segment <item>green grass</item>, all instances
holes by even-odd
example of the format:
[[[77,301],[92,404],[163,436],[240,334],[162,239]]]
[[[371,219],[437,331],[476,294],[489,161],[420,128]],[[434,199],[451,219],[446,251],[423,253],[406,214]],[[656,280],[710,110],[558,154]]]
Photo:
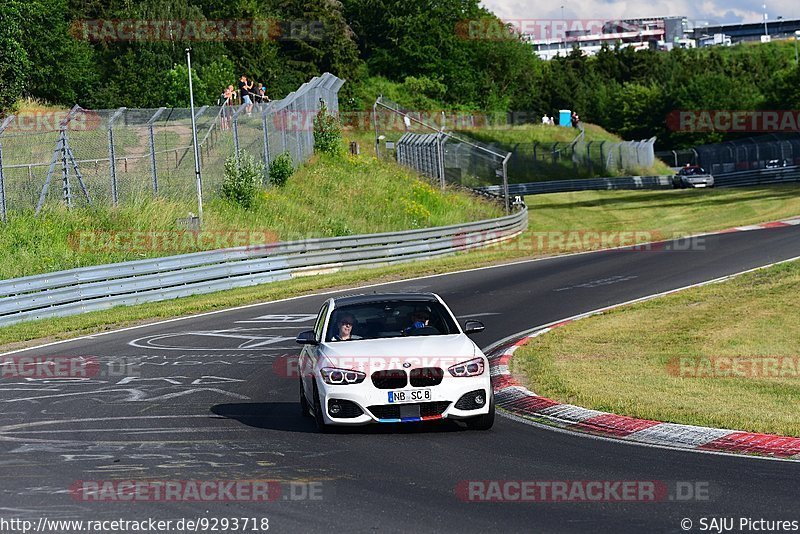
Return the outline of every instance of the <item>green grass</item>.
[[[797,400],[800,395],[800,339],[797,335],[797,295],[800,290],[800,262],[792,262],[740,276],[729,281],[689,290],[670,296],[626,307],[576,322],[534,339],[515,354],[511,367],[518,376],[526,376],[530,388],[538,394],[584,407],[653,420],[796,436],[800,436],[800,421],[797,416]],[[722,358],[739,359],[738,376],[731,376],[732,365]]]
[[[216,197],[204,205],[204,233],[250,231],[256,240],[262,232],[268,241],[361,234],[446,225],[502,216],[501,206],[463,192],[450,190],[443,193],[412,173],[390,162],[382,162],[366,154],[359,157],[317,158],[299,168],[283,188],[271,188],[261,193],[254,208],[247,211]],[[32,213],[12,214],[7,224],[0,225],[0,278],[11,278],[84,266],[220,248],[215,240],[181,242],[176,246],[151,250],[146,246],[110,246],[106,232],[174,232],[179,229],[175,220],[197,210],[195,203],[143,198],[131,200],[117,208],[88,208],[68,210],[59,206],[51,208],[35,218]]]
[[[574,128],[537,124],[525,124],[510,126],[506,125],[492,126],[476,129],[463,130],[463,133],[479,141],[486,142],[496,142],[508,144],[540,142],[538,143],[569,143],[573,141],[580,131]],[[602,141],[619,142],[623,140],[599,126],[592,124],[584,124],[586,141]]]
[[[581,192],[527,197],[530,229],[516,239],[498,246],[444,258],[381,268],[321,275],[218,293],[68,317],[31,322],[0,328],[0,351],[42,339],[63,339],[86,333],[105,330],[159,318],[185,315],[250,303],[267,301],[331,288],[352,287],[362,284],[406,278],[453,271],[555,253],[577,251],[581,248],[567,247],[560,249],[538,247],[537,232],[604,231],[654,231],[661,235],[684,234],[800,215],[800,186],[752,189],[692,191],[684,190],[647,192],[627,191]],[[154,209],[153,216],[171,217]]]
[[[505,150],[515,152],[508,164],[509,182],[516,183],[608,176],[639,175],[670,175],[674,172],[664,163],[657,159],[654,165],[650,167],[635,166],[612,172],[604,170],[604,162],[610,148],[605,146],[601,146],[601,142],[618,143],[623,139],[594,124],[584,124],[585,134],[584,139],[587,143],[584,148],[578,147],[578,153],[589,153],[592,164],[591,170],[587,165],[576,165],[572,160],[572,149],[569,144],[576,139],[578,129],[537,124],[514,126],[495,126],[463,131],[463,133],[479,141],[486,143],[497,143]],[[561,155],[554,160],[553,151]],[[537,143],[534,151],[533,143]]]
[[[530,210],[530,227],[537,230],[654,231],[666,237],[687,234],[779,219],[800,214],[800,184],[752,188],[688,190],[628,191],[591,191],[529,196],[525,198]]]

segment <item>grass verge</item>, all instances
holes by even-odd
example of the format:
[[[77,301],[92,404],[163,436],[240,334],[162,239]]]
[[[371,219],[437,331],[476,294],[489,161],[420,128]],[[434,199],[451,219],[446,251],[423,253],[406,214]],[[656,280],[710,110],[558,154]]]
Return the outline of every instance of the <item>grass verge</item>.
[[[567,127],[537,124],[525,124],[523,125],[509,125],[487,126],[481,128],[462,130],[463,133],[479,141],[486,142],[495,142],[512,144],[537,142],[544,143],[571,143],[579,133],[578,129]],[[585,141],[601,141],[620,142],[623,140],[618,136],[609,132],[597,125],[584,123]]]
[[[513,183],[519,183],[604,176],[641,175],[673,175],[672,169],[658,158],[652,167],[634,166],[613,171],[604,170],[604,162],[613,145],[603,145],[602,142],[617,143],[623,140],[595,124],[584,124],[584,141],[591,144],[577,150],[581,153],[588,152],[593,163],[592,169],[585,165],[575,165],[569,151],[563,153],[554,161],[553,150],[562,150],[577,137],[578,129],[537,124],[513,126],[491,126],[478,129],[464,130],[463,133],[485,143],[497,143],[505,150],[514,152],[508,163],[509,180]],[[538,143],[537,147],[533,149],[533,143]]]
[[[728,281],[625,307],[576,322],[534,339],[516,353],[512,361],[514,373],[527,377],[529,388],[543,396],[593,409],[659,421],[800,436],[796,405],[800,391],[800,339],[797,335],[796,296],[800,290],[800,262],[791,262],[740,276]]]
[[[194,236],[179,229],[175,220],[197,210],[194,203],[147,198],[115,208],[103,207],[68,210],[62,207],[51,208],[37,218],[31,212],[11,215],[7,224],[0,224],[0,280],[79,267],[222,248],[230,246],[315,237],[326,237],[361,234],[454,224],[500,216],[503,210],[499,205],[456,190],[440,191],[401,166],[366,156],[318,157],[297,169],[285,186],[262,191],[252,209],[244,209],[217,197],[205,204],[203,236]],[[232,232],[246,232],[245,242],[235,243],[227,240]],[[132,241],[131,235],[141,236],[154,232],[160,239]],[[114,235],[121,236],[121,240],[114,241]]]
[[[527,197],[530,210],[528,230],[516,239],[496,247],[461,254],[446,258],[416,262],[413,266],[414,276],[442,273],[525,258],[598,247],[599,243],[584,243],[558,248],[540,247],[536,232],[607,231],[651,230],[666,235],[679,235],[800,215],[800,186],[776,186],[771,188],[727,190],[637,192],[633,191],[583,192]],[[68,317],[24,323],[0,328],[0,350],[8,350],[37,343],[41,340],[57,340],[157,319],[185,315],[251,303],[268,301],[328,289],[407,278],[410,271],[408,263],[396,266],[322,275],[218,293]]]

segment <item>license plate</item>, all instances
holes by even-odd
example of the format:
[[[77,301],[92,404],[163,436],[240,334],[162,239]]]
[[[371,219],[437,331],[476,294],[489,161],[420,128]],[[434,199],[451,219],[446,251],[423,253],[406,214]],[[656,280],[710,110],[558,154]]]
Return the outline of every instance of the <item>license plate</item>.
[[[419,390],[406,390],[388,391],[388,402],[394,404],[404,403],[425,402],[430,401],[432,397],[430,389],[423,389]]]

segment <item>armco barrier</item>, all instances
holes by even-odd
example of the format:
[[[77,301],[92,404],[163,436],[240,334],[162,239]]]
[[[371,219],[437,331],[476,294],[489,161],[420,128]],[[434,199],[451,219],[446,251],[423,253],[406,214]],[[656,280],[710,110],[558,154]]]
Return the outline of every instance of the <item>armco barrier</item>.
[[[562,180],[516,184],[509,184],[509,195],[529,195],[591,190],[668,189],[673,187],[672,181],[673,175],[661,176],[634,176],[611,178]],[[800,182],[800,166],[765,169],[713,175],[716,187],[739,187]],[[479,189],[488,193],[495,194],[499,192],[498,186],[487,186]]]
[[[764,169],[715,175],[715,186],[720,187],[740,187],[786,183],[791,183],[800,181],[800,166],[792,166],[773,169]]]
[[[611,178],[580,179],[525,183],[521,184],[509,184],[509,195],[526,195],[591,190],[641,189],[666,189],[672,187],[672,175],[668,176],[634,176]],[[499,192],[498,185],[481,188],[491,193]]]
[[[250,247],[243,247],[75,269],[8,280],[0,282],[0,326],[28,320],[63,316],[106,309],[116,306],[158,301],[334,271],[387,265],[453,253],[462,250],[484,246],[516,236],[527,228],[527,211],[523,209],[505,217],[443,227],[397,232],[276,243]]]

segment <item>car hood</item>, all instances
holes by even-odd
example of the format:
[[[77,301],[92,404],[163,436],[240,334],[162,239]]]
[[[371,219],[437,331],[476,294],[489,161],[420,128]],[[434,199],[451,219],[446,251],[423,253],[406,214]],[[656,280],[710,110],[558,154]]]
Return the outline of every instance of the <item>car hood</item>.
[[[439,367],[443,369],[473,358],[480,354],[474,343],[464,334],[437,336],[415,336],[369,340],[358,340],[325,344],[319,365],[356,370],[370,374],[375,371],[386,369],[429,367]]]

